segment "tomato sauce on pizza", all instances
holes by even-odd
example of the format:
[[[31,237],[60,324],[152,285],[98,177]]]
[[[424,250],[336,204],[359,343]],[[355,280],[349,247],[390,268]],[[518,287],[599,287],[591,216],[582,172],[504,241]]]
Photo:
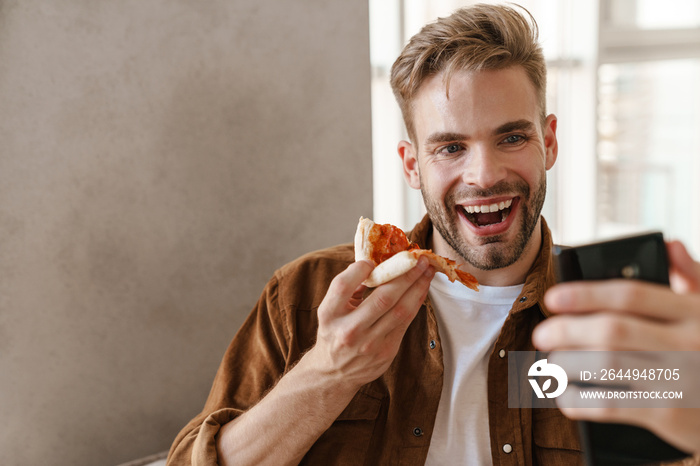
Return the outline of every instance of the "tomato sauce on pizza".
[[[455,261],[438,255],[427,249],[420,249],[419,245],[410,241],[404,232],[399,228],[390,224],[377,224],[367,218],[360,218],[355,238],[355,250],[356,260],[369,260],[375,263],[376,268],[365,282],[369,286],[377,286],[401,275],[414,267],[420,257],[425,257],[436,271],[444,273],[452,283],[456,280],[478,292],[478,283],[475,277],[468,273],[461,270]]]
[[[370,255],[375,264],[379,264],[387,260],[398,252],[420,248],[416,243],[410,242],[404,232],[399,228],[390,224],[374,224],[367,239],[373,246]]]

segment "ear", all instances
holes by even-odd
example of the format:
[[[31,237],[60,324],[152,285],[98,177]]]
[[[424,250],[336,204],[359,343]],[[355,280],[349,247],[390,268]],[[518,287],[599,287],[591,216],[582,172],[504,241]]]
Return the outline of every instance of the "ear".
[[[400,158],[401,156],[403,166],[405,179],[410,187],[416,189],[420,189],[420,179],[419,166],[415,148],[410,142],[403,140],[398,143],[398,151]]]
[[[544,130],[544,142],[546,154],[546,170],[551,169],[557,159],[558,149],[558,144],[556,135],[557,123],[557,118],[554,114],[550,114],[546,119]]]

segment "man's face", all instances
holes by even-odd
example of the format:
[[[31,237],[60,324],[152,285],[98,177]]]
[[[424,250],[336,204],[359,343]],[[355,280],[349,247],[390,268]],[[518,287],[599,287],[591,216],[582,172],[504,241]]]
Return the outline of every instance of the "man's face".
[[[546,189],[546,172],[554,163],[557,153],[556,118],[551,114],[542,128],[541,114],[534,87],[521,67],[476,72],[464,71],[454,73],[450,81],[448,99],[442,73],[430,78],[421,87],[412,105],[415,139],[413,144],[403,141],[399,146],[409,184],[422,192],[426,207],[435,227],[446,244],[458,256],[477,269],[486,270],[500,269],[516,262],[528,248],[533,249],[533,233],[538,225]]]

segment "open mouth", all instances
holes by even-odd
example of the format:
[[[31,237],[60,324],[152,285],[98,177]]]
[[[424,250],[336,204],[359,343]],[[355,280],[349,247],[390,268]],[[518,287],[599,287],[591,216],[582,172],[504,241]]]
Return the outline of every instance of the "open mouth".
[[[495,203],[478,205],[466,205],[462,207],[466,218],[477,227],[482,227],[497,224],[505,221],[511,211],[511,208],[514,198]]]

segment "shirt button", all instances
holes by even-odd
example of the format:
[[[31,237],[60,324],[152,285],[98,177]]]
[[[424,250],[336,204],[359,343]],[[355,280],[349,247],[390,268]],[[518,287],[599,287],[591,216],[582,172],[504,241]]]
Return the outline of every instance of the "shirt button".
[[[506,355],[506,351],[503,349],[502,348],[499,352],[499,356],[500,358],[504,358]]]
[[[419,427],[415,427],[413,430],[413,434],[415,437],[419,437],[423,435],[423,430]]]
[[[503,451],[508,454],[512,452],[513,448],[512,448],[511,444],[507,444],[503,445]]]
[[[526,301],[528,299],[526,298],[528,297],[524,296],[520,298],[519,302],[522,303]]]
[[[434,340],[430,340],[429,345],[430,349],[435,349],[437,345],[436,341]]]

